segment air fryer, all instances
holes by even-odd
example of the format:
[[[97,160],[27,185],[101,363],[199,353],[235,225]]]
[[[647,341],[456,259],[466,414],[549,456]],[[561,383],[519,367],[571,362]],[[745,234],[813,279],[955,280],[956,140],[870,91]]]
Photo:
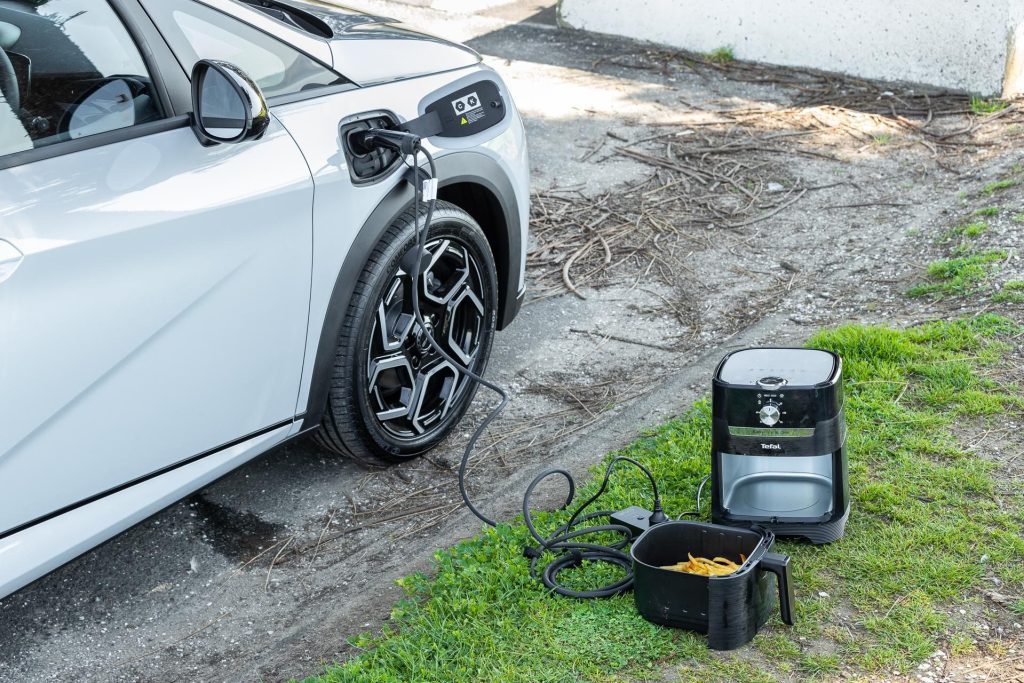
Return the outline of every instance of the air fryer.
[[[745,526],[755,524],[771,529],[776,535],[804,537],[815,543],[827,543],[842,537],[849,510],[849,497],[843,404],[841,359],[834,353],[817,349],[755,348],[729,353],[718,366],[713,382],[712,488],[712,518],[715,523]]]

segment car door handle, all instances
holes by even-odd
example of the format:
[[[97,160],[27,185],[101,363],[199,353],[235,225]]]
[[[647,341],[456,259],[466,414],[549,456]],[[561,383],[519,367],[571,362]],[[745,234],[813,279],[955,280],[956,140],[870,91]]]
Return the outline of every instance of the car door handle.
[[[7,240],[0,239],[0,283],[4,282],[13,274],[20,264],[23,259],[23,253]]]

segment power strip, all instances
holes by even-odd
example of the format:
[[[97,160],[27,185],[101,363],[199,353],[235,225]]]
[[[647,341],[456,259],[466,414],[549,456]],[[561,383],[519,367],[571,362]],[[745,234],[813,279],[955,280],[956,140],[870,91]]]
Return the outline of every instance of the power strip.
[[[651,526],[650,521],[653,513],[651,511],[638,506],[631,506],[627,508],[614,513],[609,516],[611,523],[627,527],[632,533],[633,541],[637,538]]]

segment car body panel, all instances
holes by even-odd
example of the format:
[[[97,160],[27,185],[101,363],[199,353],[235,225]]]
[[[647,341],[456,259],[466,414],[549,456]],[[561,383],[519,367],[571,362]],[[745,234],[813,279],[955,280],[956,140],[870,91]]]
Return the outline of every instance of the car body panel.
[[[323,22],[333,34],[330,39],[307,33],[234,0],[199,0],[205,4],[237,17],[272,34],[333,68],[344,77],[361,86],[366,86],[455,70],[475,65],[481,61],[480,55],[470,48],[427,33],[418,31],[387,17],[373,15],[318,0],[275,0],[280,4],[293,6]]]
[[[235,17],[289,44],[325,65],[333,66],[333,56],[328,42],[324,39],[305,32],[283,23],[249,6],[244,5],[234,0],[195,0],[198,2]]]
[[[349,62],[353,74],[338,71],[363,86],[329,87],[271,100],[272,126],[262,140],[202,148],[182,116],[0,158],[0,402],[0,598],[289,438],[317,426],[336,342],[333,325],[344,317],[351,291],[376,240],[411,202],[412,192],[399,170],[375,184],[354,187],[337,132],[341,118],[383,108],[404,121],[418,117],[432,100],[484,77],[499,82],[510,115],[487,131],[457,139],[431,139],[426,145],[437,158],[442,193],[451,183],[478,184],[496,197],[503,220],[484,226],[494,244],[504,242],[501,327],[513,318],[524,291],[529,176],[523,125],[500,78],[470,50],[415,33],[368,15],[350,13],[331,41],[300,31],[234,0],[195,0],[243,20],[329,66]],[[188,78],[139,0],[108,0],[132,29],[172,115],[190,111]],[[360,72],[361,49],[390,42],[391,67],[373,63]],[[428,61],[421,47],[435,55],[426,68],[445,72],[414,77]]]
[[[24,254],[17,271],[0,286],[0,361],[0,481],[18,483],[0,507],[0,533],[238,437],[293,417],[306,334],[312,242],[310,208],[313,189],[307,165],[286,130],[277,122],[262,140],[247,145],[202,147],[187,127],[0,171],[0,236]],[[39,477],[41,472],[59,472],[61,476]]]
[[[379,109],[382,102],[403,122],[422,114],[424,95],[444,89],[454,93],[466,79],[494,79],[506,89],[496,73],[487,67],[473,67],[462,73],[437,75],[415,79],[415,89],[404,83],[394,83],[359,89],[277,107],[274,112],[291,132],[309,164],[316,188],[313,215],[315,245],[310,303],[310,323],[302,382],[298,397],[297,412],[303,411],[309,399],[317,353],[330,338],[321,340],[322,322],[328,317],[335,283],[360,229],[378,206],[398,186],[404,183],[404,174],[398,169],[382,181],[372,185],[356,187],[352,185],[339,137],[338,124],[344,117]],[[484,156],[513,182],[517,191],[529,183],[523,125],[517,114],[512,109],[506,119],[496,126],[473,136],[452,140],[432,137],[424,145],[440,159],[456,152]],[[521,244],[525,247],[528,218],[528,197],[528,192],[509,199],[520,219]],[[525,282],[525,248],[514,256],[516,265],[514,292],[518,292]],[[362,257],[359,269],[369,255],[368,250]]]
[[[415,31],[399,24],[367,24],[356,27],[345,34],[330,41],[335,69],[357,84],[365,86],[455,70],[471,66],[480,62],[480,56],[472,50],[431,35]]]
[[[208,484],[283,441],[292,431],[291,426],[281,426],[273,431],[257,436],[159,476],[98,499],[79,508],[74,512],[49,519],[20,532],[0,539],[0,598],[59,567],[84,552],[126,530],[199,488]]]

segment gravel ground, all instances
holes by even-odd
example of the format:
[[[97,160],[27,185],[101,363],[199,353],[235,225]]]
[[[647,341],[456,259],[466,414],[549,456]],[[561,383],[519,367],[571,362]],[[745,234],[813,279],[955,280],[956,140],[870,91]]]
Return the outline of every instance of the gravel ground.
[[[817,327],[847,320],[911,322],[978,310],[977,301],[906,299],[905,289],[924,277],[924,264],[949,252],[937,237],[984,205],[1012,207],[994,219],[982,242],[1010,250],[998,278],[1021,278],[1020,235],[1011,215],[1024,209],[1020,187],[993,197],[978,194],[986,182],[1018,173],[1020,126],[1015,110],[974,131],[940,140],[972,122],[965,116],[938,117],[925,132],[873,113],[886,98],[914,98],[909,86],[880,86],[856,103],[841,83],[825,93],[846,107],[804,103],[808,85],[791,86],[782,72],[751,83],[754,72],[695,66],[649,45],[555,28],[550,9],[522,2],[479,16],[461,16],[385,2],[363,4],[468,42],[505,76],[527,121],[538,207],[571,213],[573,222],[537,212],[530,267],[531,299],[513,328],[498,336],[489,372],[513,394],[513,404],[487,438],[471,475],[473,496],[490,515],[514,516],[526,484],[541,467],[558,463],[579,474],[604,453],[631,441],[646,426],[677,414],[706,392],[714,365],[725,352],[743,345],[798,343]],[[278,449],[0,603],[0,679],[14,681],[73,680],[133,681],[276,680],[316,673],[327,662],[350,656],[348,638],[382,625],[399,595],[394,580],[415,570],[429,570],[432,551],[475,533],[481,525],[459,506],[453,470],[467,433],[458,434],[429,457],[382,471],[366,471],[302,441]],[[611,240],[612,265],[594,245],[581,254],[588,217],[612,216],[593,229]],[[730,178],[754,196],[747,207],[727,204],[729,192],[713,190]],[[640,249],[631,256],[615,231],[634,220]],[[692,167],[713,181],[671,184],[688,172]],[[575,255],[567,276],[580,295],[566,291],[562,268]],[[481,399],[466,422],[466,432],[487,406]],[[759,149],[722,151],[743,141]]]

